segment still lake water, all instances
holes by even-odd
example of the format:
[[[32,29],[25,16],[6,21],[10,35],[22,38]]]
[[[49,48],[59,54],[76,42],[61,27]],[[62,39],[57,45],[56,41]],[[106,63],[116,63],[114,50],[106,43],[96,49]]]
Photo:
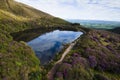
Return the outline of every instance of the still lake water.
[[[28,42],[27,44],[32,47],[32,48],[35,52],[37,57],[40,59],[42,65],[46,64],[54,58],[55,54],[56,54],[63,48],[63,44],[71,43],[72,42],[82,35],[83,33],[81,32],[67,31],[54,30],[54,31],[44,34]]]

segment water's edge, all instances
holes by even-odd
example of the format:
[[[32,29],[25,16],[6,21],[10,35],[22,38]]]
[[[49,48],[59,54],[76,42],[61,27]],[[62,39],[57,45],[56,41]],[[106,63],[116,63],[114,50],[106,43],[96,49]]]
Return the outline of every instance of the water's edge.
[[[63,44],[69,44],[73,42],[83,34],[82,32],[68,31],[63,30],[65,31],[55,30],[54,31],[43,34],[36,38],[28,42],[27,44],[32,47],[32,48],[36,54],[36,56],[40,59],[41,63],[42,64],[46,64],[46,62],[48,62],[52,60],[56,54],[57,53],[58,53],[64,48]]]

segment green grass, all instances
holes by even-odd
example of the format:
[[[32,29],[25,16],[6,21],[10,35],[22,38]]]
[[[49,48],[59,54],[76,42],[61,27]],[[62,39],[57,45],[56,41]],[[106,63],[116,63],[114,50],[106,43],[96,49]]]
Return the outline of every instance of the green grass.
[[[41,80],[42,76],[41,77],[42,71],[42,70],[40,66],[40,62],[36,56],[35,55],[35,54],[30,47],[27,46],[24,42],[20,42],[14,41],[10,33],[22,31],[28,29],[30,29],[42,27],[49,27],[50,25],[53,26],[63,24],[69,24],[69,23],[65,21],[58,18],[56,18],[48,14],[41,11],[35,9],[29,6],[27,6],[23,4],[16,2],[13,0],[0,0],[0,63],[0,80],[2,79],[13,80],[33,80]]]

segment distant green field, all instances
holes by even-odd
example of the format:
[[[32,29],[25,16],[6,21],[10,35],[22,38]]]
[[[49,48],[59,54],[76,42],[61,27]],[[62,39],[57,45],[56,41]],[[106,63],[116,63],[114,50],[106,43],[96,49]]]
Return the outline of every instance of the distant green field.
[[[71,19],[67,21],[74,23],[79,23],[84,26],[89,28],[102,29],[113,29],[117,27],[120,27],[120,22],[114,21],[107,21],[93,20],[79,20],[75,19]]]

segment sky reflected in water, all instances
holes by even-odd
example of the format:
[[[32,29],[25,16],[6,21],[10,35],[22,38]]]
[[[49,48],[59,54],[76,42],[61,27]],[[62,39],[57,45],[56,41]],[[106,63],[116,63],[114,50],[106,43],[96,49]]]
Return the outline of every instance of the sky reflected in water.
[[[35,52],[38,58],[40,59],[41,63],[41,64],[45,64],[49,62],[55,55],[57,53],[63,48],[63,44],[70,43],[74,41],[76,39],[81,35],[84,33],[80,32],[68,31],[64,31],[56,30],[55,31],[44,34],[28,42],[28,45],[32,47],[32,48]]]

